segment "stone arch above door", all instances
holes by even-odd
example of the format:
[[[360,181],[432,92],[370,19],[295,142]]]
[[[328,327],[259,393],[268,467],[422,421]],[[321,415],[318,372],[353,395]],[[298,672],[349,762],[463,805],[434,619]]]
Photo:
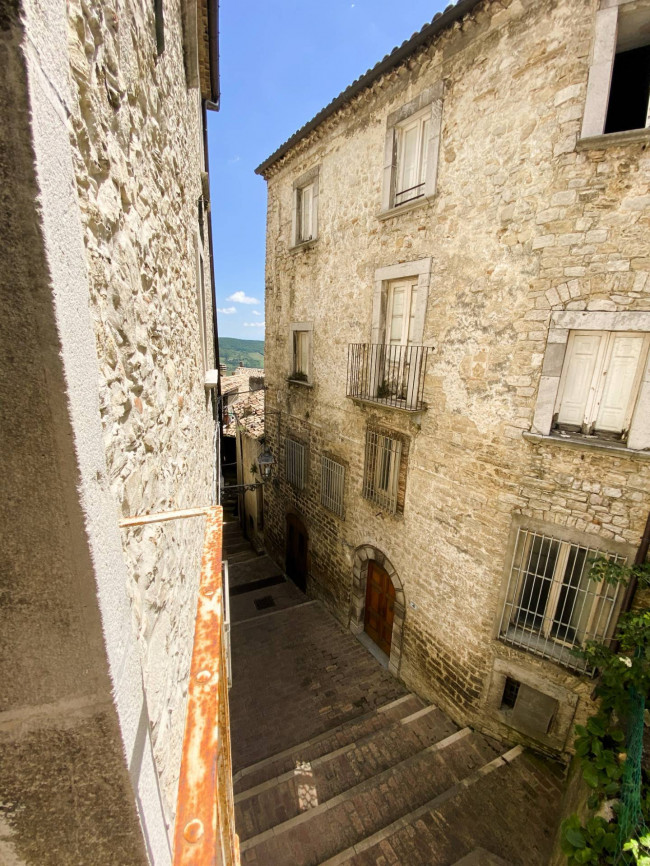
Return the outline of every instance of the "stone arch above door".
[[[396,571],[386,556],[378,549],[370,545],[363,545],[355,550],[353,562],[353,576],[351,596],[349,626],[351,631],[356,634],[364,631],[365,608],[368,567],[369,561],[374,561],[387,572],[395,591],[394,614],[389,663],[389,670],[397,676],[399,670],[401,657],[403,628],[405,613],[405,598],[402,583]]]

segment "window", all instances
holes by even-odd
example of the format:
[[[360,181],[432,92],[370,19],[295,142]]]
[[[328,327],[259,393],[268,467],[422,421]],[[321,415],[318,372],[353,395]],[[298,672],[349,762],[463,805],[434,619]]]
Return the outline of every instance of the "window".
[[[648,355],[649,336],[639,333],[583,331],[572,331],[569,336],[565,361],[556,404],[556,424],[557,428],[589,434],[598,434],[625,438],[629,430],[632,414],[639,389],[641,374]]]
[[[644,129],[650,125],[649,101],[650,97],[650,9],[648,4],[630,3],[625,0],[601,0],[600,9],[596,15],[596,21],[593,58],[589,73],[587,96],[582,132],[583,137]]]
[[[305,472],[305,446],[302,444],[290,438],[285,438],[285,476],[287,481],[293,486],[300,490],[305,488],[306,475]]]
[[[388,295],[388,303],[386,341],[387,345],[411,345],[415,342],[418,283],[417,277],[404,280],[396,281],[389,284]]]
[[[443,83],[441,81],[419,94],[417,98],[391,114],[387,119],[382,210],[384,216],[395,207],[426,200],[435,193],[441,124]]]
[[[294,182],[293,189],[292,242],[292,247],[313,242],[318,237],[318,209],[319,187],[319,168],[315,167],[301,176]]]
[[[303,382],[309,384],[311,380],[312,352],[312,341],[313,325],[310,323],[294,323],[290,325],[291,337],[291,365],[289,378],[293,381]]]
[[[650,364],[649,360],[650,312],[555,311],[552,315],[531,431],[532,436],[552,436],[557,440],[578,441],[587,446],[630,449],[640,453],[650,450]]]
[[[345,466],[325,456],[322,457],[321,478],[321,504],[340,517],[344,517],[343,516],[345,473]]]
[[[164,21],[163,0],[153,0],[155,25],[156,47],[158,57],[164,52],[165,46]]]
[[[391,513],[395,513],[398,509],[398,489],[402,448],[401,441],[379,432],[368,430],[366,437],[366,446],[363,496]]]
[[[543,657],[553,659],[577,671],[586,671],[585,663],[570,651],[588,640],[602,640],[611,637],[622,598],[621,587],[593,581],[588,577],[591,562],[597,555],[605,555],[617,562],[625,562],[625,556],[611,553],[540,532],[518,527],[505,601],[499,632],[500,640]]]
[[[396,126],[396,142],[397,154],[396,177],[394,199],[395,206],[420,197],[424,195],[428,155],[428,147],[431,123],[431,109],[425,109],[424,113],[420,113],[414,118]]]
[[[502,697],[501,708],[514,708],[517,698],[520,686],[520,682],[510,677],[506,677]]]

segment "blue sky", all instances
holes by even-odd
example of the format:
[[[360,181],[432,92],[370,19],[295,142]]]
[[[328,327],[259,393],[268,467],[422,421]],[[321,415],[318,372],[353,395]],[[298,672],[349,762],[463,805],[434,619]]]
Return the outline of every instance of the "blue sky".
[[[208,112],[209,149],[215,268],[220,335],[263,340],[266,183],[254,173],[255,167],[353,81],[447,6],[450,0],[333,0],[323,3],[312,0],[220,0],[220,56],[222,100],[220,112]]]

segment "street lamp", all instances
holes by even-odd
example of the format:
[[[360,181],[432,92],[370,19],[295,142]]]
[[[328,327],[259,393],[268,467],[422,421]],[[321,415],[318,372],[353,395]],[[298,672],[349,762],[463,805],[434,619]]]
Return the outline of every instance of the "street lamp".
[[[257,462],[260,472],[262,482],[269,480],[271,476],[275,460],[272,454],[267,450],[266,450],[257,457]]]

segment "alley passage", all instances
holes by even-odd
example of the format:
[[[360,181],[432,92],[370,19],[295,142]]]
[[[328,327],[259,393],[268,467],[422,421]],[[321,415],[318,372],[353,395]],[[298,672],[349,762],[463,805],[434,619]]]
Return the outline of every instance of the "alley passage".
[[[307,600],[265,556],[255,556],[233,523],[226,525],[225,542],[230,565],[232,596],[233,685],[230,698],[236,817],[244,866],[388,866],[509,866],[544,866],[548,862],[561,794],[561,775],[555,766],[456,725],[439,710],[410,693],[316,602]]]

